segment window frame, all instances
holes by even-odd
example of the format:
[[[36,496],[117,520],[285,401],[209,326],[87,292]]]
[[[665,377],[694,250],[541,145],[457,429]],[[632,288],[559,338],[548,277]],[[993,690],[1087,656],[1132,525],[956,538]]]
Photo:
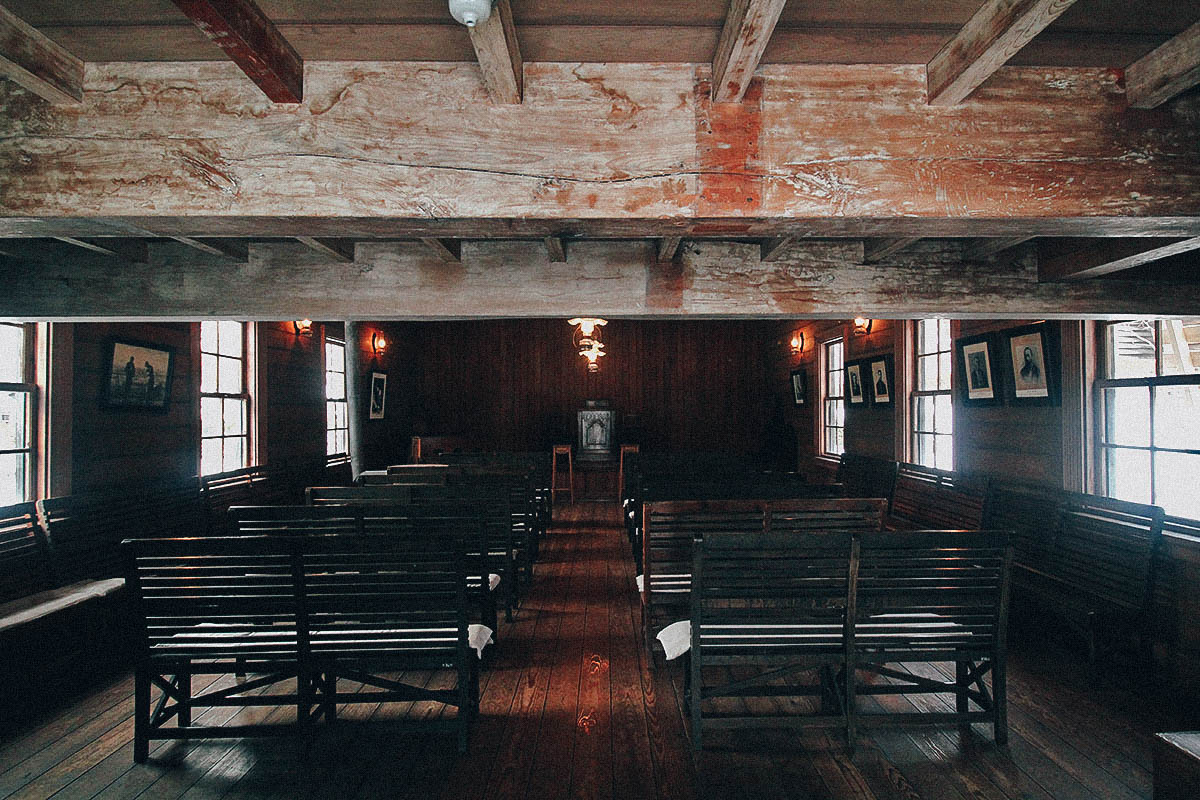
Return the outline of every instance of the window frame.
[[[345,339],[335,336],[331,336],[326,333],[323,337],[322,357],[323,361],[323,374],[325,378],[326,436],[326,459],[328,467],[349,462],[349,425],[348,410],[349,406],[348,389],[346,382],[347,373],[345,356],[347,345]],[[330,344],[342,347],[342,366],[343,394],[341,400],[331,399],[328,394],[328,383],[330,374],[336,374],[336,371],[329,369],[328,348]],[[346,450],[331,454],[328,450],[328,436],[330,432],[345,431]],[[329,427],[329,412],[330,404],[340,403],[344,408],[344,415],[345,427]]]
[[[26,393],[24,432],[27,445],[23,448],[12,448],[0,449],[0,455],[25,454],[25,465],[22,498],[16,502],[29,502],[36,499],[38,486],[39,454],[39,430],[41,399],[37,377],[37,326],[33,323],[0,322],[1,325],[20,329],[23,335],[23,347],[21,368],[23,381],[0,382],[0,392]]]
[[[229,356],[204,350],[202,339],[203,324],[218,324],[232,320],[206,320],[197,324],[196,330],[197,380],[197,417],[198,425],[197,474],[201,477],[224,474],[253,466],[257,463],[255,421],[256,413],[254,384],[257,373],[254,357],[254,323],[233,320],[241,327],[241,356]],[[241,392],[203,392],[203,369],[204,355],[215,355],[218,359],[218,372],[221,358],[233,358],[241,361]],[[223,444],[222,449],[222,469],[218,472],[204,473],[203,454],[205,440],[243,439],[243,457],[241,465],[230,470],[224,469]],[[215,436],[204,436],[203,404],[204,398],[216,398],[222,400],[221,434]],[[227,398],[242,402],[243,424],[244,433],[228,435],[224,434],[224,402]]]
[[[846,344],[847,340],[845,336],[837,336],[821,341],[820,362],[820,404],[818,446],[818,453],[823,458],[837,460],[845,451],[845,419],[846,405],[845,390]],[[842,425],[829,424],[829,402],[840,402],[842,411]],[[834,430],[841,430],[842,448],[840,452],[833,452],[828,447],[829,433]],[[830,348],[836,345],[841,347],[841,367],[837,369],[830,369]],[[829,395],[832,373],[839,373],[841,378],[837,382],[838,392],[836,396]]]
[[[954,441],[954,367],[953,363],[954,347],[953,325],[949,318],[935,317],[910,320],[912,364],[909,377],[908,396],[909,419],[907,423],[908,457],[909,462],[921,466],[953,472],[955,462]],[[936,429],[936,398],[935,402],[933,430],[923,430],[918,427],[920,418],[918,407],[921,398],[935,398],[946,396],[949,401],[951,425],[949,433],[939,433]],[[939,366],[944,353],[950,366],[946,389],[920,389],[921,359],[933,359]],[[939,322],[937,351],[922,352],[921,323]],[[927,464],[920,461],[920,448],[918,443],[920,436],[933,436],[933,464]],[[938,466],[939,439],[945,441],[949,449],[949,465],[944,467]],[[946,347],[942,350],[941,322],[946,324]]]

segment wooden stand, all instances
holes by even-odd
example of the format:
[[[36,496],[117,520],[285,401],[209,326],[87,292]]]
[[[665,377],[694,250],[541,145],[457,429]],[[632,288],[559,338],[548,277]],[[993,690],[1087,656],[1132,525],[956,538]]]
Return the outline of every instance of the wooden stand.
[[[571,503],[575,503],[574,490],[574,479],[572,457],[572,449],[570,445],[555,445],[552,449],[552,463],[551,496],[552,502],[556,497],[558,492],[567,492]],[[558,486],[559,472],[557,464],[560,455],[565,456],[568,469],[569,487],[562,487]]]

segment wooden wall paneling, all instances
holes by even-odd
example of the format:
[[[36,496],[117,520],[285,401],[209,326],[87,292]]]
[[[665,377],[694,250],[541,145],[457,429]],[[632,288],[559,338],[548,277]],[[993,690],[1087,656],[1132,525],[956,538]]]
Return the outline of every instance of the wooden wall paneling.
[[[885,406],[876,406],[871,403],[869,393],[864,404],[856,405],[846,402],[846,419],[845,446],[847,452],[892,460],[896,458],[895,408],[904,399],[893,391],[893,403]],[[870,333],[865,335],[855,335],[849,325],[846,342],[846,363],[886,355],[894,355],[896,326],[904,324],[902,320],[875,319]],[[896,376],[892,375],[893,390],[897,387]]]
[[[260,383],[260,434],[264,437],[259,449],[266,464],[280,465],[321,462],[325,457],[326,430],[322,325],[314,324],[311,336],[295,334],[292,321],[262,323],[258,326],[260,355],[264,385]]]

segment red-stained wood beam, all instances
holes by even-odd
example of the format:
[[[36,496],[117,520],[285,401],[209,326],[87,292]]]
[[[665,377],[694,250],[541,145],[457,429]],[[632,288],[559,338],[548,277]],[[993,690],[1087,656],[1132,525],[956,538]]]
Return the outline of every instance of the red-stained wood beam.
[[[252,0],[173,0],[174,4],[197,25],[204,34],[224,50],[233,62],[275,103],[300,103],[303,98],[303,61],[299,54]]]
[[[470,37],[482,74],[484,83],[493,101],[497,103],[512,104],[521,104],[523,93],[523,63],[517,38],[509,0],[497,0],[492,13],[487,20],[470,29]]]
[[[951,106],[963,101],[981,84],[1073,4],[1076,0],[988,0],[927,65],[927,84],[928,104],[938,106]]]
[[[81,102],[84,67],[82,61],[0,5],[0,76],[6,77],[55,105],[77,104]]]
[[[1093,278],[1136,267],[1195,250],[1200,249],[1200,237],[1179,239],[1145,238],[1119,239],[1100,239],[1078,250],[1039,258],[1038,272],[1039,282],[1072,281]]]
[[[660,262],[671,262],[676,259],[683,241],[683,237],[673,236],[661,238],[658,243],[657,250],[657,260]]]
[[[1127,68],[1126,73],[1127,98],[1130,106],[1145,109],[1153,108],[1200,83],[1200,22],[1197,22]]]
[[[712,97],[714,102],[740,102],[767,46],[785,4],[786,0],[733,0],[719,39],[713,62]]]

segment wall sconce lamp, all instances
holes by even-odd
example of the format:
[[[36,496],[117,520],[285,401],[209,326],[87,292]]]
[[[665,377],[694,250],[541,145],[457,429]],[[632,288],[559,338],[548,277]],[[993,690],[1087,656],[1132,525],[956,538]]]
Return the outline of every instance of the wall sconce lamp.
[[[599,371],[599,363],[598,359],[606,355],[603,344],[600,340],[600,328],[607,324],[606,320],[598,318],[571,318],[567,323],[576,327],[573,336],[573,343],[579,354],[587,360],[587,371],[593,373]]]
[[[793,355],[799,355],[803,352],[805,339],[804,333],[798,330],[793,332],[790,342],[790,350]]]
[[[375,356],[379,356],[383,354],[389,344],[386,339],[379,331],[372,332],[371,343],[371,349]]]
[[[309,319],[293,320],[293,327],[296,336],[313,336],[313,321]]]
[[[873,319],[861,318],[855,318],[853,322],[854,328],[854,333],[857,335],[867,335],[871,332],[873,325]]]

